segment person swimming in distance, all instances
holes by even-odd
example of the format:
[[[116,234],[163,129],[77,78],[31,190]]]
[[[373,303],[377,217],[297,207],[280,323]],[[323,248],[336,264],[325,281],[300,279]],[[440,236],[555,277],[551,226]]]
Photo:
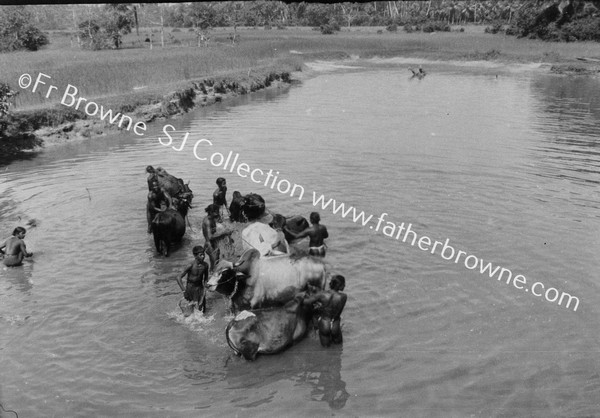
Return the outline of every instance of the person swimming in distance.
[[[309,255],[321,257],[325,257],[326,251],[324,240],[329,237],[327,229],[324,225],[320,225],[320,216],[318,212],[312,212],[310,215],[310,221],[312,225],[306,228],[305,230],[298,233],[294,233],[284,226],[283,229],[290,235],[296,239],[300,239],[308,236],[310,238],[309,245]]]
[[[14,229],[12,236],[5,240],[3,244],[0,247],[0,253],[6,254],[2,262],[6,265],[10,267],[22,265],[22,262],[25,257],[30,257],[34,254],[27,251],[24,239],[26,233],[26,229],[19,226]]]

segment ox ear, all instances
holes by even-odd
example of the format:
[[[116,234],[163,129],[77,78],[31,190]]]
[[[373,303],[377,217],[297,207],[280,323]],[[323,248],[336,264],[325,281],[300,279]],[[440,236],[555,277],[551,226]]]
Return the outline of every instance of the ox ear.
[[[240,267],[242,265],[247,261],[255,259],[260,257],[260,253],[257,249],[253,248],[245,250],[242,254],[234,264],[233,263],[234,268]]]

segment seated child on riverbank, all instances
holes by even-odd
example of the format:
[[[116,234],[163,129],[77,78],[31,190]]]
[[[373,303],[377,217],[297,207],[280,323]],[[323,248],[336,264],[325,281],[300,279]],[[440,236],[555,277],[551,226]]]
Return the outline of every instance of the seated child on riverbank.
[[[345,287],[345,278],[341,275],[335,275],[331,278],[330,285],[330,290],[320,290],[313,294],[309,294],[304,300],[304,304],[309,305],[315,304],[316,313],[318,320],[319,336],[322,346],[329,347],[331,343],[338,344],[343,342],[341,327],[341,314],[346,304],[347,296],[343,291]]]
[[[186,303],[180,300],[180,306],[186,317],[192,313],[194,306],[204,314],[206,308],[205,295],[205,284],[208,278],[208,264],[204,262],[205,252],[203,246],[195,246],[192,251],[195,258],[191,263],[181,274],[177,279],[179,285],[184,294],[184,299],[192,303]],[[184,288],[182,280],[187,274],[187,282]]]

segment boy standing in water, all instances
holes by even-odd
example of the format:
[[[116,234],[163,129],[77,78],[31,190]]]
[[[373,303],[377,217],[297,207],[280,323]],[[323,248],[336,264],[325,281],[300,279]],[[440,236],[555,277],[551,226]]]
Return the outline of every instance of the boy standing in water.
[[[25,244],[23,240],[26,234],[25,228],[19,226],[14,229],[12,236],[7,239],[0,247],[0,253],[5,255],[3,262],[6,266],[21,266],[24,257],[30,257],[34,254],[27,252]]]
[[[283,229],[289,234],[296,239],[304,238],[308,236],[310,238],[309,247],[309,255],[321,257],[325,257],[326,252],[325,247],[324,239],[328,238],[328,232],[325,226],[319,224],[320,220],[320,216],[318,212],[312,212],[310,215],[310,221],[312,225],[299,233],[295,233],[291,231],[284,226]]]
[[[226,196],[227,187],[225,178],[220,177],[216,179],[217,188],[213,194],[213,204],[218,205],[219,207],[219,212],[222,217],[223,207],[229,214],[229,210],[227,205]]]
[[[205,245],[204,247],[208,254],[211,265],[210,267],[211,271],[214,270],[216,263],[220,257],[219,249],[217,243],[217,238],[226,235],[231,234],[232,230],[226,230],[224,226],[220,223],[220,214],[218,205],[210,204],[205,209],[207,215],[202,222],[202,230],[205,241]]]
[[[171,196],[162,188],[160,186],[157,180],[153,180],[151,184],[151,189],[148,195],[147,208],[148,233],[152,233],[152,223],[158,213],[163,211],[168,208],[173,206],[173,202]]]
[[[192,250],[194,257],[195,257],[191,264],[187,267],[177,279],[177,281],[182,291],[184,291],[184,297],[187,301],[196,303],[197,308],[204,314],[206,308],[205,297],[205,286],[208,276],[208,266],[204,261],[205,254],[203,246],[195,246]],[[187,281],[185,289],[182,280],[187,274]]]
[[[319,334],[321,345],[328,348],[332,343],[339,344],[343,341],[341,329],[341,314],[346,304],[347,296],[343,291],[345,287],[345,278],[341,275],[334,275],[330,282],[330,290],[317,291],[317,293],[307,296],[304,300],[304,304],[309,305],[315,303],[319,305],[317,309]]]

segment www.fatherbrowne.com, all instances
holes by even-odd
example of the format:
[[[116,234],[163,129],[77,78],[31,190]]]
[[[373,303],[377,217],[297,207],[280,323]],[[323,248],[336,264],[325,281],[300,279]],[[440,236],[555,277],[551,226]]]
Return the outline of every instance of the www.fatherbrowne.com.
[[[392,222],[386,221],[387,213],[382,213],[376,220],[375,227],[371,222],[373,218],[372,214],[367,216],[363,211],[358,212],[354,207],[348,206],[333,199],[327,199],[324,195],[313,192],[313,206],[320,206],[324,210],[330,208],[333,214],[338,214],[343,218],[347,217],[354,222],[375,230],[390,238],[407,243],[413,246],[417,245],[420,250],[440,255],[443,259],[457,264],[462,263],[468,270],[477,270],[483,275],[488,275],[490,279],[496,277],[498,281],[502,281],[509,285],[513,285],[516,289],[531,293],[537,297],[542,297],[546,300],[577,312],[579,304],[579,298],[551,287],[547,289],[542,282],[536,282],[529,286],[526,277],[520,274],[514,275],[512,271],[498,265],[494,266],[489,262],[485,263],[482,259],[461,250],[457,250],[449,244],[449,238],[442,242],[433,240],[427,236],[417,234],[412,228],[412,224],[405,225],[404,221],[399,225]]]

